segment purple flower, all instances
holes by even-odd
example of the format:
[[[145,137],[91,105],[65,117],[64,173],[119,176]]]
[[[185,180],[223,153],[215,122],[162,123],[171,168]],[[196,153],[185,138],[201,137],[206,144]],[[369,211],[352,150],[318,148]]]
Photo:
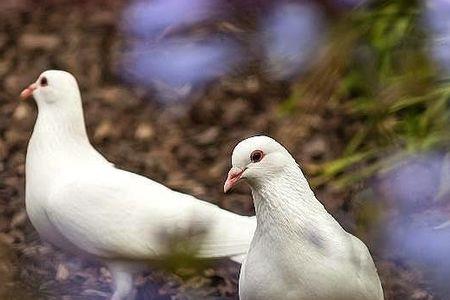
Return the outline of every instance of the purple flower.
[[[148,38],[158,36],[166,29],[170,27],[187,26],[197,23],[212,17],[215,11],[216,1],[212,0],[192,0],[188,1],[182,0],[157,0],[153,1],[136,1],[126,10],[123,16],[124,29],[140,37],[144,37]]]
[[[424,19],[425,24],[428,28],[431,36],[431,55],[438,64],[441,70],[445,73],[450,73],[450,0],[430,0],[426,1]]]
[[[267,69],[276,79],[285,79],[306,68],[314,53],[323,37],[322,15],[317,7],[311,4],[305,4],[285,3],[275,8],[273,12],[265,21],[262,26],[264,47]]]

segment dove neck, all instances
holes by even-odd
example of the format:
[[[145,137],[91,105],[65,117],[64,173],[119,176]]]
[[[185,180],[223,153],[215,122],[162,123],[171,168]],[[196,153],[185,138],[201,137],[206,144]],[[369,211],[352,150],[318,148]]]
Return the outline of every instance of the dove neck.
[[[58,110],[54,108],[45,107],[43,108],[39,107],[39,112],[27,150],[26,163],[26,189],[27,193],[32,193],[37,197],[47,197],[53,182],[66,178],[63,174],[72,174],[85,171],[86,166],[96,166],[108,162],[95,149],[90,143],[88,139],[84,123],[83,113],[81,107],[76,107],[69,111]]]
[[[82,109],[81,107],[74,107],[70,110],[66,109],[58,109],[58,106],[54,105],[55,106],[39,107],[39,111],[31,139],[30,144],[34,144],[39,148],[44,149],[65,151],[69,154],[71,149],[79,151],[82,148],[92,148],[89,142],[86,131]]]
[[[294,231],[296,235],[304,229],[313,227],[317,227],[317,221],[324,225],[334,223],[333,218],[328,213],[320,202],[316,198],[301,170],[297,165],[286,168],[275,176],[260,180],[256,183],[252,183],[252,190],[258,226],[260,230],[271,232],[275,232],[274,227],[284,231]]]

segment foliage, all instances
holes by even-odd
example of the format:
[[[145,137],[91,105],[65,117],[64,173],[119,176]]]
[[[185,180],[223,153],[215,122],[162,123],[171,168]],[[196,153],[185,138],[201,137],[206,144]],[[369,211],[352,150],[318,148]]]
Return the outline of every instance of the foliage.
[[[344,131],[344,137],[347,141],[347,146],[339,158],[323,163],[313,184],[319,185],[333,178],[339,188],[369,177],[388,165],[385,160],[388,156],[391,162],[405,155],[437,149],[446,149],[450,143],[450,86],[448,82],[440,81],[435,67],[428,54],[429,40],[423,20],[423,8],[418,1],[399,1],[379,1],[367,6],[353,11],[339,19],[330,34],[330,40],[322,59],[306,77],[302,78],[284,107],[294,112],[309,106],[327,106],[336,113],[343,114],[348,128]]]

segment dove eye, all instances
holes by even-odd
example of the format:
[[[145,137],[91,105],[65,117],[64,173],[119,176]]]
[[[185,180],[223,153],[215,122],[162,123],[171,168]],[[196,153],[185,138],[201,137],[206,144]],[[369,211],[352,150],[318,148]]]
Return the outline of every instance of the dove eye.
[[[260,150],[256,150],[251,153],[250,158],[251,162],[255,163],[261,161],[262,157],[263,159],[264,153]]]
[[[43,86],[47,86],[48,84],[48,79],[46,77],[42,77],[40,81],[40,85]]]

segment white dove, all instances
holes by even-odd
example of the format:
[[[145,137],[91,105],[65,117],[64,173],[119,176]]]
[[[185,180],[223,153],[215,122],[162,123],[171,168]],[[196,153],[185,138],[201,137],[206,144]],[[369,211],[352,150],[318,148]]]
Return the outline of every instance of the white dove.
[[[144,262],[167,254],[167,244],[162,240],[170,234],[188,232],[193,227],[207,230],[199,241],[197,256],[204,258],[214,258],[229,257],[237,261],[242,260],[248,250],[256,225],[255,218],[237,215],[189,195],[177,192],[145,177],[116,168],[94,149],[87,137],[84,121],[80,92],[75,77],[64,71],[50,70],[42,73],[37,80],[21,93],[22,99],[33,95],[38,107],[38,115],[28,147],[26,159],[26,210],[33,225],[44,239],[65,250],[100,259],[106,264],[112,274],[114,282],[114,293],[112,299],[126,299],[133,291],[132,276],[144,266]]]
[[[270,137],[262,136],[255,136],[240,142],[235,148],[232,155],[232,166],[224,186],[226,193],[243,178],[250,185],[256,212],[257,226],[249,251],[242,266],[239,283],[240,300],[290,299],[295,300],[311,299],[316,300],[376,300],[383,299],[383,292],[377,272],[371,256],[365,244],[351,234],[347,233],[316,198],[295,160],[285,148]]]

